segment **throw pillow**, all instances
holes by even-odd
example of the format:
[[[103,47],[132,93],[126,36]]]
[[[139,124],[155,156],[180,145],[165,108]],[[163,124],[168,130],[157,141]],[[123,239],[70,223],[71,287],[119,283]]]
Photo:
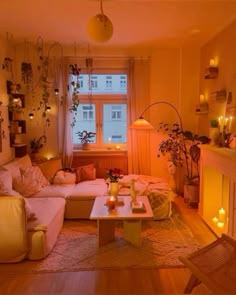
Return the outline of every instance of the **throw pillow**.
[[[95,171],[94,164],[89,164],[87,165],[78,167],[75,169],[76,173],[76,183],[83,181],[89,180],[93,180],[96,179],[96,175]]]
[[[43,174],[50,183],[52,183],[55,175],[58,170],[62,169],[62,160],[59,158],[55,158],[57,159],[51,159],[43,162],[37,165],[40,167],[40,168]]]
[[[20,176],[20,177],[13,179],[13,189],[17,191],[20,194],[25,197],[29,197],[38,192],[42,189],[42,186],[36,181],[38,180],[32,179],[31,175],[30,177],[26,177]]]
[[[11,192],[12,188],[12,177],[9,171],[5,170],[0,170],[0,195],[6,195]]]
[[[75,184],[76,180],[76,176],[75,173],[68,172],[61,170],[57,172],[53,180],[53,184]]]
[[[25,170],[21,170],[21,173],[22,177],[28,178],[32,178],[33,181],[37,181],[38,184],[42,187],[44,187],[50,185],[49,181],[46,179],[41,170],[40,167],[36,166],[31,166],[33,167],[30,167]]]

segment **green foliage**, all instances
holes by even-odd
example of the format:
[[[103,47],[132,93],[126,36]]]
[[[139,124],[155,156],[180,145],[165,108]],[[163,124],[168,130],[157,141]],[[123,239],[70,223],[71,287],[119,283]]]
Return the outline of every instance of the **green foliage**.
[[[200,156],[200,150],[199,145],[209,143],[210,139],[206,136],[200,136],[190,131],[183,131],[180,126],[175,122],[170,130],[169,124],[161,122],[159,131],[166,133],[169,136],[159,144],[157,157],[168,155],[170,161],[172,161],[175,166],[180,167],[185,166],[186,170],[185,181],[190,184],[199,180],[199,167],[198,167]]]
[[[82,144],[92,142],[92,140],[95,136],[97,134],[93,132],[89,132],[85,130],[81,131],[83,132],[79,131],[75,134],[78,134],[78,138],[79,138]]]
[[[30,141],[30,146],[32,153],[37,152],[38,152],[39,148],[40,149],[46,144],[47,140],[46,135],[43,135],[38,138],[39,139],[34,138],[31,140]]]

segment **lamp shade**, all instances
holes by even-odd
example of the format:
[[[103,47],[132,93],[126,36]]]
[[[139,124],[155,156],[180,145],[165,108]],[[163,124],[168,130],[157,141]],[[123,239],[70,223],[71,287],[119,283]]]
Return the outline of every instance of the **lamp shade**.
[[[97,15],[90,18],[87,28],[87,31],[89,36],[91,40],[98,42],[105,42],[109,40],[112,37],[113,33],[113,27],[112,23],[108,17],[104,14],[97,14]]]
[[[154,129],[154,128],[149,122],[144,119],[145,118],[140,117],[140,118],[135,121],[135,122],[130,125],[131,130],[132,129],[136,129],[149,130]]]

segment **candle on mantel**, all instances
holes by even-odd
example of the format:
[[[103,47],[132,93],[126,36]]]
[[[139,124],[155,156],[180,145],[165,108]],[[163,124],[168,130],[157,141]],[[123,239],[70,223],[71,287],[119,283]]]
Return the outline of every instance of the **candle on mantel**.
[[[231,132],[232,121],[233,117],[231,116],[230,115],[229,122],[229,132]]]
[[[220,132],[223,132],[224,124],[224,120],[223,116],[219,116],[221,117],[218,117],[218,121],[220,129]]]
[[[210,67],[215,67],[216,65],[215,60],[214,59],[210,59]]]
[[[204,104],[205,102],[205,98],[204,94],[200,94],[200,104]]]
[[[116,150],[120,150],[120,145],[117,145],[115,146]]]
[[[222,207],[221,207],[218,212],[219,214],[219,221],[224,221],[225,219],[225,209]]]
[[[213,222],[216,223],[218,222],[218,219],[215,215],[212,219]]]
[[[219,222],[218,220],[217,225],[219,228],[223,228],[224,226],[224,222],[220,221]]]

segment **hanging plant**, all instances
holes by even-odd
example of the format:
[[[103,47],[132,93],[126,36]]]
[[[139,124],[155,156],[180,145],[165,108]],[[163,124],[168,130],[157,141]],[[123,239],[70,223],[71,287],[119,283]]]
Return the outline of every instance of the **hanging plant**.
[[[21,65],[21,77],[24,84],[27,84],[32,83],[33,79],[33,75],[32,64],[30,63],[22,62]]]
[[[77,111],[79,106],[79,90],[80,86],[79,82],[80,68],[78,68],[77,64],[72,64],[69,66],[70,70],[71,79],[72,95],[72,101],[71,106],[69,109],[70,112],[73,113],[72,121],[71,126],[74,127],[76,122]]]

